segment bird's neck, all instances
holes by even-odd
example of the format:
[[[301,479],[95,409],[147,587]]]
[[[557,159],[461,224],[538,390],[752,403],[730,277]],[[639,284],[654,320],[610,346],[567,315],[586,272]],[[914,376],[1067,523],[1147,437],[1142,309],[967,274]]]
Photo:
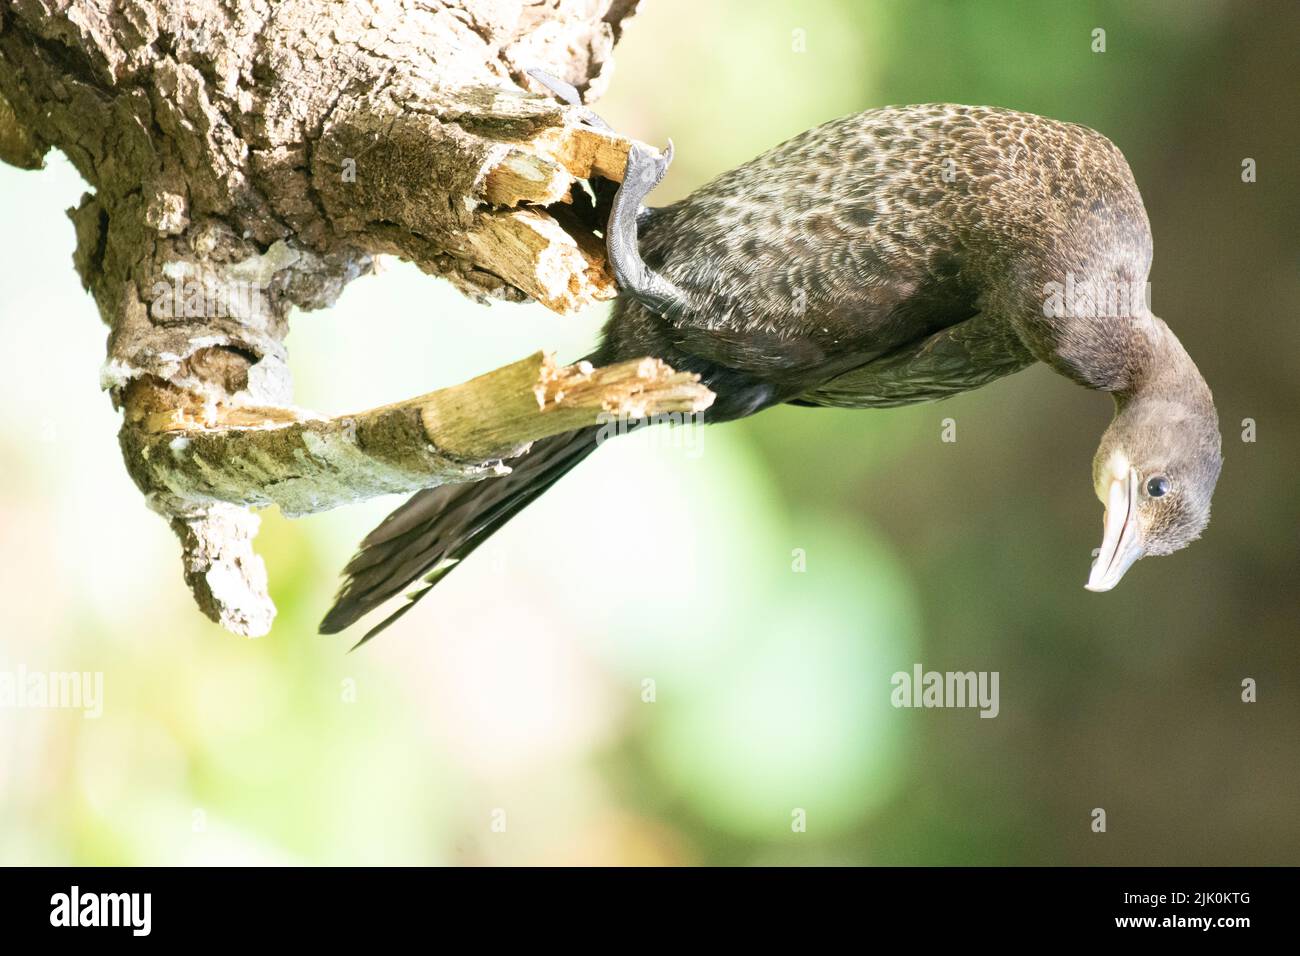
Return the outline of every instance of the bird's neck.
[[[1058,340],[1057,350],[1048,360],[1056,369],[1080,384],[1113,394],[1117,421],[1121,416],[1156,417],[1162,420],[1189,418],[1218,422],[1211,392],[1199,370],[1176,336],[1162,320],[1148,313],[1123,320],[1112,320],[1103,330],[1075,325],[1070,334]]]
[[[1166,398],[1177,396],[1191,405],[1212,405],[1209,389],[1191,357],[1166,323],[1143,306],[1132,315],[1100,317],[1072,317],[1034,316],[1021,335],[1036,356],[1073,381],[1089,388],[1113,394],[1121,406],[1143,397]]]
[[[1212,401],[1208,386],[1196,365],[1172,330],[1158,317],[1148,315],[1132,334],[1134,341],[1131,345],[1134,364],[1117,388],[1110,389],[1121,404],[1145,396],[1162,397],[1180,396],[1192,404],[1211,405]]]

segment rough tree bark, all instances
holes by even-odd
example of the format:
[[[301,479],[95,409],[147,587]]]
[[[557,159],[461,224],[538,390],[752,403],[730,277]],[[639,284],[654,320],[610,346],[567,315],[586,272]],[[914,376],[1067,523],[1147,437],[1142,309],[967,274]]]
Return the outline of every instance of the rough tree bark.
[[[479,300],[532,298],[563,314],[615,295],[593,209],[581,180],[621,178],[630,140],[582,125],[580,111],[556,102],[524,72],[537,66],[596,98],[609,82],[612,49],[637,0],[285,0],[8,0],[0,10],[0,160],[35,170],[50,147],[64,151],[93,189],[70,214],[78,237],[74,264],[110,330],[102,383],[123,413],[120,439],[127,467],[151,506],[169,520],[182,542],[185,576],[201,609],[233,632],[265,634],[274,615],[262,562],[250,547],[259,520],[248,508],[275,504],[297,515],[380,494],[493,475],[533,440],[594,421],[601,412],[634,415],[700,410],[713,398],[695,379],[649,360],[606,369],[558,368],[540,354],[460,386],[366,413],[328,418],[293,408],[285,345],[290,310],[326,307],[383,252],[402,256]]]

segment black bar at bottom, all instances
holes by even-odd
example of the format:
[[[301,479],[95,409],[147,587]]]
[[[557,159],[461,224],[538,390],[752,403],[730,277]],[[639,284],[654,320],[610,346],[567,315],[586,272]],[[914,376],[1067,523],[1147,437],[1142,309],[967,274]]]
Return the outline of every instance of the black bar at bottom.
[[[38,868],[0,870],[0,923],[7,944],[40,936],[42,942],[75,935],[80,943],[153,939],[219,942],[373,943],[396,932],[414,932],[431,944],[455,945],[466,931],[488,943],[513,929],[546,946],[590,935],[611,943],[610,927],[623,923],[630,938],[653,937],[678,925],[710,925],[735,937],[787,928],[794,933],[849,929],[857,939],[873,939],[878,931],[910,926],[926,941],[962,937],[981,940],[1107,935],[1184,940],[1193,935],[1226,942],[1259,928],[1276,932],[1287,928],[1298,882],[1295,869],[1154,868],[1118,869],[893,869],[567,870],[542,873],[526,869],[176,869]]]

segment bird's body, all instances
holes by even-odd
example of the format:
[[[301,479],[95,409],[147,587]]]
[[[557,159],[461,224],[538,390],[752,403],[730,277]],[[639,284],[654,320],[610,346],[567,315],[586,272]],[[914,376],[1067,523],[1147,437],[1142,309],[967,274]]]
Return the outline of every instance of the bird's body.
[[[1062,348],[1084,353],[1077,365],[1095,365],[1098,351],[1118,347],[1127,330],[1107,317],[1087,328],[1041,321],[1046,286],[1072,273],[1127,286],[1146,279],[1151,257],[1150,228],[1136,185],[1120,152],[1104,137],[1083,127],[1007,110],[941,105],[879,109],[818,126],[711,182],[680,202],[654,212],[642,227],[640,249],[647,264],[682,293],[685,308],[667,318],[626,304],[609,323],[600,361],[651,353],[675,366],[709,374],[714,368],[753,377],[773,391],[773,399],[860,407],[934,400],[1018,370],[1044,356],[1069,374]]]
[[[667,207],[637,214],[640,198],[656,184],[666,164],[630,166],[609,228],[610,253],[622,291],[592,361],[601,364],[649,355],[698,375],[717,394],[708,421],[735,420],[776,404],[881,407],[933,401],[986,384],[1041,360],[1081,385],[1114,393],[1119,411],[1113,431],[1136,401],[1141,428],[1167,431],[1172,417],[1193,447],[1188,471],[1205,471],[1177,501],[1193,538],[1203,525],[1218,468],[1218,434],[1210,392],[1167,325],[1151,314],[1143,293],[1153,251],[1148,220],[1128,164],[1110,141],[1088,128],[1007,110],[943,104],[880,109],[836,120],[801,134]],[[337,630],[423,575],[466,553],[596,446],[592,430],[541,442],[510,476],[475,486],[441,488],[419,493],[367,538],[323,630]],[[1119,459],[1099,452],[1095,472],[1120,468]],[[1113,451],[1128,462],[1135,456],[1118,434]],[[1156,399],[1177,407],[1150,420]]]

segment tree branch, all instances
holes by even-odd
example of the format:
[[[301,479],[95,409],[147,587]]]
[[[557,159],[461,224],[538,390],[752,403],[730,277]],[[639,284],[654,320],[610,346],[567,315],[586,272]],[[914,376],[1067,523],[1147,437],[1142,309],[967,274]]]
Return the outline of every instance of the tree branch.
[[[596,369],[586,362],[560,368],[542,352],[461,384],[360,413],[329,417],[279,408],[238,407],[226,409],[203,406],[196,395],[178,401],[167,384],[138,379],[130,385],[129,417],[121,435],[137,485],[166,514],[220,502],[250,507],[278,506],[289,516],[321,511],[384,494],[405,493],[450,481],[465,481],[510,471],[502,461],[523,454],[535,440],[598,423],[604,415],[634,420],[662,413],[703,411],[714,397],[695,374],[677,372],[655,359],[641,359]]]
[[[545,364],[516,365],[459,387],[362,415],[325,418],[294,411],[285,343],[292,308],[327,308],[352,279],[371,270],[376,253],[396,253],[481,301],[534,299],[563,314],[615,295],[594,206],[581,180],[620,180],[631,140],[583,125],[583,110],[557,103],[526,72],[539,67],[596,99],[608,81],[612,50],[637,0],[453,0],[419,5],[397,0],[127,0],[13,0],[0,8],[0,160],[35,169],[49,147],[63,151],[92,188],[70,214],[78,240],[73,262],[110,331],[102,384],[125,414],[120,437],[127,466],[153,507],[170,520],[182,543],[185,575],[203,611],[239,634],[265,634],[273,615],[262,565],[250,547],[258,519],[245,508],[274,503],[299,514],[380,493],[481,477],[535,438],[584,423],[606,403],[653,408],[708,402],[708,391],[667,369],[554,370],[557,392],[535,409],[526,405]]]
[[[326,417],[288,408],[211,406],[194,393],[177,395],[175,385],[150,377],[134,379],[127,387],[127,416],[119,436],[133,478],[156,510],[168,517],[182,544],[186,579],[202,611],[231,631],[251,637],[266,633],[274,617],[263,561],[251,550],[259,519],[245,508],[276,505],[291,516],[324,510],[383,494],[408,492],[447,482],[473,480],[509,473],[505,460],[525,453],[533,441],[600,422],[604,416],[632,419],[673,412],[690,413],[705,410],[715,397],[693,374],[676,372],[658,360],[649,358],[596,369],[586,362],[561,368],[541,352],[457,386],[356,414]]]

